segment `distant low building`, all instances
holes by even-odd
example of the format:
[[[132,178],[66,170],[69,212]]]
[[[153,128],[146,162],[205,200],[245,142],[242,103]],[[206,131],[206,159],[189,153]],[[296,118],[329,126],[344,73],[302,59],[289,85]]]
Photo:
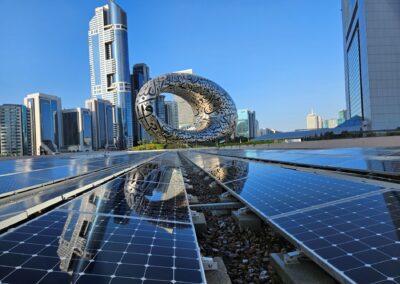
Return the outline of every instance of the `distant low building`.
[[[338,120],[333,118],[331,119],[324,120],[323,125],[322,129],[323,128],[334,128],[338,126]]]
[[[75,108],[73,109],[67,109],[62,111],[63,120],[63,135],[64,143],[63,149],[67,151],[73,151],[75,152],[80,151],[80,152],[92,150],[92,132],[91,113],[89,109],[81,108]]]
[[[13,104],[5,104],[0,106],[0,155],[5,156],[24,156],[32,154],[31,143],[31,131],[30,114],[30,110],[23,105]]]

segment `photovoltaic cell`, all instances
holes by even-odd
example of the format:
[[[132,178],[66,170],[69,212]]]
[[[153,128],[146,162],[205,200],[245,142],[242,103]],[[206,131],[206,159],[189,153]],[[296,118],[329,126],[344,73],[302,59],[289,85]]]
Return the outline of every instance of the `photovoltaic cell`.
[[[318,209],[285,217],[274,219],[273,222],[289,234],[303,247],[307,249],[340,272],[343,276],[357,283],[370,283],[382,281],[389,281],[393,283],[400,283],[400,191],[391,191],[384,193]]]
[[[0,275],[2,283],[77,283],[143,283],[154,282],[165,283],[173,281],[185,283],[202,283],[203,281],[197,246],[192,225],[178,224],[169,222],[153,221],[148,221],[141,219],[130,219],[122,224],[112,216],[104,216],[96,214],[88,214],[72,211],[68,212],[56,210],[0,237]]]
[[[46,214],[18,227],[13,231],[0,235],[0,283],[147,283],[204,283],[204,276],[194,229],[188,210],[187,198],[183,189],[183,177],[177,169],[178,161],[176,154],[167,154],[167,160],[160,159],[155,162],[164,165],[159,168],[163,181],[173,181],[170,188],[168,183],[153,183],[154,187],[142,187],[143,182],[126,178],[130,175],[116,179]]]
[[[264,175],[255,175],[235,181],[224,183],[237,197],[254,209],[310,257],[322,266],[340,281],[347,283],[400,283],[400,191],[357,182],[282,169],[287,173],[279,175],[267,169]],[[187,154],[190,159],[197,162],[201,161],[203,155]],[[200,167],[205,165],[199,162]],[[219,161],[220,165],[226,164]],[[210,158],[205,154],[206,159]]]
[[[221,155],[225,155],[237,157],[252,158],[270,161],[292,163],[303,165],[325,167],[360,171],[367,172],[371,172],[396,176],[400,174],[400,148],[350,148],[346,149],[335,149],[313,150],[254,150],[250,149],[242,150],[210,150],[205,152]]]

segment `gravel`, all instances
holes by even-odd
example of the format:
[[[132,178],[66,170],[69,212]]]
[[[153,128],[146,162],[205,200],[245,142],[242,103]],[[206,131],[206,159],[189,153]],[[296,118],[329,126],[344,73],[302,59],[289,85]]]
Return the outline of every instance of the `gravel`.
[[[204,214],[206,218],[207,226],[207,230],[198,238],[202,256],[222,257],[232,282],[237,284],[248,283],[283,283],[270,263],[270,253],[279,252],[285,252],[294,250],[293,246],[270,227],[264,223],[260,231],[256,232],[249,230],[241,231],[231,216],[213,216],[211,212],[205,211]],[[186,161],[182,159],[182,164],[184,168],[186,183],[193,185],[193,188],[187,188],[188,193],[198,197],[199,203],[213,203],[218,202],[218,196],[226,190],[217,185],[210,188],[211,179],[204,180],[205,175],[196,168]]]

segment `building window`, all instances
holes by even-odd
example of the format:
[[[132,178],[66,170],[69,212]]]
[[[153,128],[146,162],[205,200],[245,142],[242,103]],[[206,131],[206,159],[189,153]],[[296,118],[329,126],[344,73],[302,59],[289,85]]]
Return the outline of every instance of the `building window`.
[[[112,42],[109,42],[105,43],[105,55],[107,60],[112,59]]]
[[[347,53],[348,84],[349,98],[349,103],[350,107],[349,111],[350,117],[359,116],[363,118],[363,111],[362,92],[361,69],[360,57],[359,38],[359,31],[357,26],[354,33],[349,46]]]
[[[111,88],[114,81],[114,74],[107,74],[107,85],[108,89],[110,86]]]

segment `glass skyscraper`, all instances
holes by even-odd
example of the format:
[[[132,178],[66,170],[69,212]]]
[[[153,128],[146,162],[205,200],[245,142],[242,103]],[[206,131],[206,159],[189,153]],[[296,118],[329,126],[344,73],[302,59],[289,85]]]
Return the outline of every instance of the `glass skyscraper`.
[[[68,109],[62,111],[63,120],[63,129],[64,149],[68,151],[90,151],[92,148],[92,133],[91,114],[89,109],[81,108],[76,108],[74,109]]]
[[[375,130],[394,129],[400,127],[400,20],[400,1],[394,0],[342,0],[342,11],[346,88],[347,118],[359,116],[365,120],[364,128],[368,130]]]
[[[110,0],[107,5],[96,8],[94,17],[91,20],[89,26],[89,49],[91,81],[91,92],[92,98],[98,98],[110,101],[113,106],[113,112],[114,134],[115,142],[118,148],[123,149],[128,148],[133,146],[134,135],[133,132],[131,91],[128,50],[127,19],[126,13],[113,1]]]
[[[32,130],[32,155],[51,154],[59,151],[59,149],[63,146],[62,131],[61,101],[59,97],[48,95],[41,93],[34,93],[26,96],[24,100],[25,106],[30,110]]]
[[[247,109],[239,109],[237,113],[238,113],[238,120],[236,130],[236,136],[239,137],[245,137],[249,139],[255,138],[257,134],[256,116],[255,111],[251,111]]]

